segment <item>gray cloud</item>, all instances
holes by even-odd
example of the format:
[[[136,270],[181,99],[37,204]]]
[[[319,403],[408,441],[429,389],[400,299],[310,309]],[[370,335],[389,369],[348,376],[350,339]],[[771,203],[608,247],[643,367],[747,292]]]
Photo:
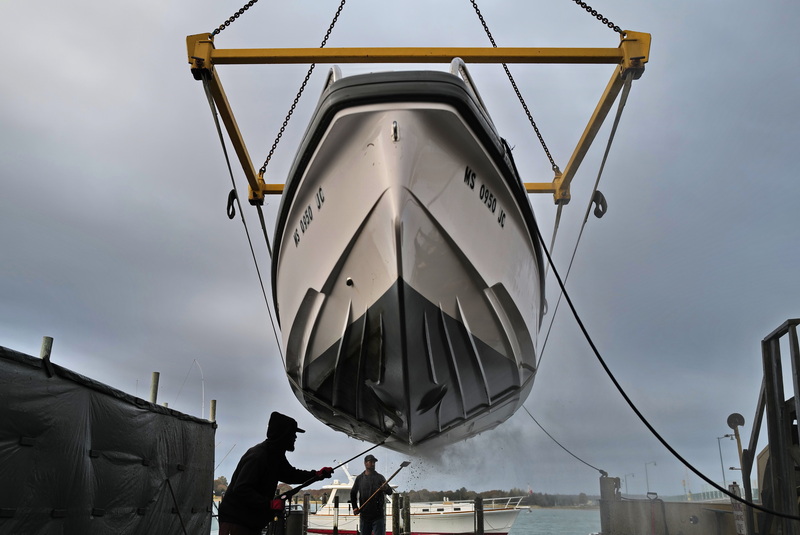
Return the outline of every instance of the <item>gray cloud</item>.
[[[288,386],[241,222],[227,220],[224,210],[230,182],[202,88],[186,68],[184,37],[214,28],[240,6],[201,1],[186,7],[152,1],[126,6],[52,2],[0,4],[8,54],[0,106],[0,344],[37,356],[42,335],[54,336],[54,361],[125,391],[145,396],[152,371],[162,372],[160,401],[197,416],[210,399],[218,399],[217,474],[230,476],[241,453],[264,436],[269,411],[292,413],[308,431],[290,460],[304,468],[333,464],[371,446],[330,430],[305,412]],[[608,215],[587,224],[567,286],[581,316],[615,376],[652,424],[692,463],[721,481],[717,437],[729,431],[724,422],[730,412],[742,412],[750,426],[760,380],[760,339],[798,311],[798,182],[795,161],[800,122],[798,64],[800,8],[792,2],[761,4],[698,2],[642,3],[614,0],[596,8],[625,28],[653,33],[651,64],[632,90],[600,187],[610,202]],[[562,302],[527,408],[552,435],[588,463],[628,479],[631,492],[645,492],[645,462],[650,485],[665,495],[702,487],[644,428],[611,385]],[[596,492],[597,473],[563,452],[521,411],[506,423],[469,441],[416,459],[394,482],[414,488],[528,488],[550,492]],[[482,27],[467,3],[370,3],[347,5],[328,46],[488,46]],[[511,67],[557,162],[563,167],[611,73],[608,67],[515,66]],[[571,3],[483,2],[481,9],[500,46],[617,46],[617,36]],[[262,163],[306,70],[305,66],[219,68],[256,166]],[[216,39],[219,47],[318,47],[337,4],[300,3],[256,5]],[[549,180],[549,165],[499,66],[475,66],[472,73],[527,182]],[[609,130],[605,126],[574,182],[572,202],[565,210],[554,257],[561,274],[566,271]],[[269,180],[282,181],[317,98],[325,68],[319,66],[267,172]],[[548,242],[555,212],[549,197],[531,198]],[[252,208],[244,207],[266,285],[268,264]],[[379,447],[380,471],[389,474],[406,457]],[[728,465],[738,465],[735,448],[725,441],[719,445]],[[552,311],[558,296],[551,277],[547,294]],[[346,74],[379,68],[347,66]],[[274,217],[277,199],[270,199],[267,213]]]

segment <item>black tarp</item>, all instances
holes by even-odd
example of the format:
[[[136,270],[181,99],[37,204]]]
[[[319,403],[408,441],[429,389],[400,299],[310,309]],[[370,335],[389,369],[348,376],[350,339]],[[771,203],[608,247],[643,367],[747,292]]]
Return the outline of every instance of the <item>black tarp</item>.
[[[186,415],[132,396],[56,365],[46,367],[44,361],[0,346],[0,534],[193,534],[210,533],[213,476],[215,423]]]

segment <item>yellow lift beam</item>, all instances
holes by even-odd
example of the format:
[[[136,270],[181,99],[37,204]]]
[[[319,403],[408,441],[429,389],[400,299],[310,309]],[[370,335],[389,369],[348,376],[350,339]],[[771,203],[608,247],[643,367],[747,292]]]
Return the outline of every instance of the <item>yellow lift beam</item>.
[[[453,48],[418,47],[398,48],[348,48],[216,49],[210,32],[187,36],[188,59],[195,79],[206,79],[213,99],[217,107],[249,184],[249,199],[251,204],[263,204],[264,194],[282,194],[284,184],[267,184],[253,166],[242,136],[216,70],[215,65],[333,63],[448,63],[457,56],[467,63],[585,64],[612,64],[617,66],[568,163],[563,171],[556,171],[552,182],[524,183],[528,193],[552,193],[556,204],[567,204],[570,199],[570,183],[619,93],[627,76],[638,79],[644,71],[644,65],[648,62],[651,37],[648,33],[625,31],[618,48],[477,48],[473,47]]]

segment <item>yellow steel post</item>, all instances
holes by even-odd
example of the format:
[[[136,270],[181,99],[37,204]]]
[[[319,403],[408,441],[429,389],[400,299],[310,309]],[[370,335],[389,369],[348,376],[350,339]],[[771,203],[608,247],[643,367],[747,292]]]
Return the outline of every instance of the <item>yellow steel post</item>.
[[[554,203],[559,204],[568,204],[571,198],[570,191],[571,182],[574,176],[588,151],[622,87],[624,81],[616,71],[612,76],[571,157],[560,176],[558,174],[553,182],[554,190]]]
[[[606,117],[624,84],[625,77],[630,76],[634,79],[639,79],[644,71],[644,65],[648,60],[651,35],[646,33],[628,31],[622,36],[619,48],[621,61],[619,68],[614,71],[568,163],[562,172],[556,171],[556,175],[549,189],[546,183],[526,183],[526,188],[529,193],[553,193],[555,204],[568,204],[571,198],[570,187],[573,178],[595,138]]]
[[[255,205],[262,205],[264,200],[265,184],[262,176],[256,173],[251,161],[245,142],[239,128],[223,87],[215,70],[212,58],[214,49],[213,39],[210,33],[187,36],[187,47],[191,69],[196,80],[206,79],[210,92],[243,170],[249,185],[249,203]]]

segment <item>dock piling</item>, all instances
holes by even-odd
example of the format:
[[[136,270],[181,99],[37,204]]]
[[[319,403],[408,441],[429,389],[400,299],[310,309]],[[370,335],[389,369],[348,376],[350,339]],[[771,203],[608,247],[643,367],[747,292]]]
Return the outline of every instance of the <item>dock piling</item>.
[[[482,497],[478,496],[474,499],[475,505],[474,504],[475,515],[475,531],[476,535],[484,535],[484,518],[483,501]]]
[[[393,535],[401,533],[400,528],[400,497],[397,493],[393,493],[391,497],[392,507],[392,522],[391,531]]]
[[[160,372],[152,372],[151,384],[150,395],[149,401],[154,404],[157,404],[158,386],[159,384]]]
[[[50,360],[53,342],[53,338],[48,336],[43,336],[42,343],[40,353],[40,357],[43,361],[46,373],[48,377],[52,377],[54,373],[53,367]]]

